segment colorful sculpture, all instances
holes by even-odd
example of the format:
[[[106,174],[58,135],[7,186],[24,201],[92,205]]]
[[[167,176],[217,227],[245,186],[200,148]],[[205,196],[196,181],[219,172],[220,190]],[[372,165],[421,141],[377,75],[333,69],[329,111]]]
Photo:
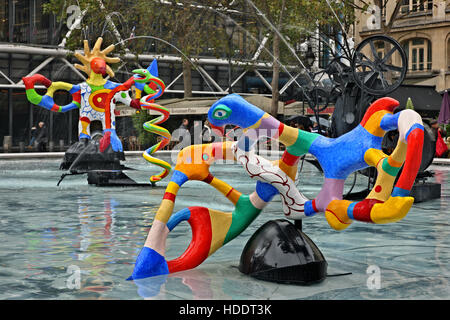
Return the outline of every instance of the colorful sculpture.
[[[84,39],[84,55],[77,53],[73,54],[80,60],[83,65],[75,64],[76,68],[86,73],[88,77],[86,81],[76,85],[64,82],[53,82],[39,74],[23,78],[26,90],[27,97],[30,102],[54,112],[66,112],[73,109],[79,109],[79,139],[90,139],[90,123],[95,120],[101,121],[104,129],[107,122],[112,122],[110,128],[103,133],[111,132],[111,136],[114,141],[113,147],[114,151],[123,151],[120,141],[115,134],[115,125],[114,114],[110,114],[106,118],[105,110],[108,94],[121,84],[116,83],[104,78],[107,75],[114,78],[114,73],[108,63],[116,63],[120,62],[120,58],[106,56],[114,50],[115,46],[110,44],[105,50],[100,50],[103,39],[101,37],[97,39],[92,51],[89,48],[88,41]],[[64,106],[55,105],[53,98],[53,93],[58,90],[63,90],[67,91],[72,95],[73,99],[71,103]],[[139,109],[139,99],[131,99],[128,95],[128,91],[122,91],[120,96],[127,96],[122,100],[132,108]],[[42,96],[35,91],[34,86],[36,83],[40,83],[47,87],[47,92]]]
[[[137,96],[140,96],[142,91],[150,94],[140,99],[140,105],[141,109],[153,110],[162,114],[160,116],[144,123],[143,128],[147,131],[161,136],[162,138],[159,142],[144,151],[143,156],[149,163],[159,166],[164,169],[160,174],[151,176],[149,181],[154,184],[167,176],[171,170],[171,165],[165,161],[154,157],[151,155],[162,149],[170,142],[171,136],[170,131],[158,125],[166,121],[169,117],[170,114],[167,108],[155,103],[154,100],[160,97],[164,93],[165,85],[161,79],[157,78],[158,76],[157,60],[154,60],[147,70],[141,70],[140,74],[143,80],[136,83]]]
[[[237,236],[253,221],[277,193],[281,195],[285,217],[292,219],[302,219],[323,211],[330,226],[336,230],[342,230],[348,227],[354,220],[379,224],[395,222],[405,217],[415,200],[409,195],[420,165],[423,142],[423,127],[421,117],[412,110],[404,110],[395,114],[393,110],[400,104],[392,98],[383,98],[376,101],[369,107],[361,123],[353,130],[338,138],[333,139],[287,126],[236,94],[231,94],[218,101],[209,109],[208,118],[211,124],[217,128],[230,124],[243,128],[245,133],[238,141],[189,146],[179,153],[174,171],[143,248],[138,256],[133,273],[129,280],[176,272],[196,267],[219,248]],[[189,207],[172,215],[178,189],[190,180],[198,180],[209,184],[224,195],[235,207],[234,212],[228,213],[203,207]],[[314,155],[322,166],[325,176],[323,187],[315,199],[309,201],[296,187],[294,181],[300,157],[308,152]],[[244,195],[209,172],[209,166],[218,159],[235,159],[241,163],[251,178],[257,179],[255,191],[249,195]],[[372,191],[362,202],[342,201],[344,181],[350,173],[371,166],[376,167],[379,176]],[[164,257],[167,235],[180,221],[188,221],[192,229],[192,240],[186,251],[177,259],[166,261]],[[257,140],[264,137],[277,139],[287,147],[280,160],[269,161],[255,154],[253,148]],[[381,151],[381,141],[386,132],[398,128],[400,136],[396,149],[389,157]],[[394,181],[403,164],[403,170],[395,186]]]
[[[162,113],[160,116],[144,123],[143,128],[148,132],[157,134],[163,137],[161,141],[145,150],[142,156],[150,163],[162,167],[163,171],[160,174],[151,176],[149,181],[153,184],[167,176],[171,170],[171,165],[165,161],[151,156],[156,152],[161,149],[169,143],[171,136],[168,130],[157,125],[166,121],[170,115],[167,109],[155,103],[154,100],[162,95],[165,89],[165,85],[163,81],[157,77],[157,62],[155,59],[147,69],[139,69],[133,70],[134,76],[129,79],[109,92],[105,101],[105,134],[100,143],[100,150],[102,153],[111,142],[109,140],[110,135],[115,133],[115,123],[114,118],[116,101],[119,101],[125,104],[129,103],[131,99],[127,93],[133,84],[136,86],[137,96],[141,96],[142,92],[148,94],[140,98],[139,103],[139,109],[153,110]]]
[[[39,74],[23,78],[27,97],[30,102],[54,112],[65,112],[79,108],[79,142],[91,139],[90,130],[90,123],[95,120],[102,121],[103,137],[100,142],[99,151],[103,153],[110,146],[114,152],[123,153],[123,146],[117,135],[115,117],[118,113],[115,103],[120,102],[138,110],[147,109],[161,112],[161,116],[144,124],[144,129],[163,137],[162,141],[144,151],[143,156],[148,162],[163,167],[163,172],[150,178],[152,184],[162,179],[169,174],[171,167],[167,162],[153,157],[152,154],[161,149],[170,141],[171,136],[169,132],[158,125],[167,120],[169,113],[167,109],[153,102],[161,96],[165,89],[164,82],[158,78],[157,60],[154,60],[148,68],[133,70],[135,75],[122,84],[113,82],[104,78],[107,74],[111,78],[115,74],[108,64],[120,62],[119,57],[107,57],[114,49],[114,44],[101,51],[102,38],[98,38],[91,52],[87,40],[84,41],[84,54],[74,53],[83,65],[75,64],[76,68],[86,73],[89,77],[85,82],[75,85],[64,82],[53,82]],[[64,106],[56,105],[52,96],[58,90],[66,90],[72,95],[72,102]],[[42,96],[37,93],[34,87],[36,83],[42,83],[47,89],[46,93]],[[129,90],[134,84],[136,88],[136,98],[132,99],[129,94]],[[73,161],[72,159],[64,160],[62,167],[68,167]],[[86,146],[85,142],[80,149],[77,145],[73,148],[80,154],[80,150]],[[143,91],[145,96],[141,97]]]
[[[296,167],[299,157],[309,152],[317,158],[324,172],[325,182],[317,197],[304,203],[304,216],[311,216],[319,212],[325,212],[327,220],[332,227],[339,230],[346,228],[354,220],[377,223],[395,222],[403,218],[409,210],[413,202],[409,194],[418,171],[422,157],[423,135],[423,124],[419,114],[411,110],[406,110],[393,114],[394,109],[400,104],[392,98],[377,99],[368,109],[360,124],[353,130],[335,139],[327,138],[318,134],[292,128],[283,124],[237,95],[230,95],[218,101],[209,111],[208,115],[211,123],[219,127],[228,124],[240,126],[246,130],[252,129],[253,139],[247,134],[244,138],[253,143],[270,131],[273,135],[268,138],[277,139],[287,147],[281,160],[286,166]],[[372,166],[377,168],[378,178],[372,191],[364,201],[358,203],[341,200],[345,180],[351,172]],[[390,157],[381,151],[381,143],[385,132],[398,129],[400,134],[398,145]],[[404,162],[403,170],[391,194],[395,178]]]

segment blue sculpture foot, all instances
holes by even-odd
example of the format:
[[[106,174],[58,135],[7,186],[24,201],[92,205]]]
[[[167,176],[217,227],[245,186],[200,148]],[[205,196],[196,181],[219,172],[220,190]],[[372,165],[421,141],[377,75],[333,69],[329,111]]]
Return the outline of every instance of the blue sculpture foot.
[[[135,267],[131,276],[126,280],[132,280],[145,278],[165,274],[169,274],[168,266],[166,261],[164,257],[154,250],[148,247],[143,247],[136,260]]]

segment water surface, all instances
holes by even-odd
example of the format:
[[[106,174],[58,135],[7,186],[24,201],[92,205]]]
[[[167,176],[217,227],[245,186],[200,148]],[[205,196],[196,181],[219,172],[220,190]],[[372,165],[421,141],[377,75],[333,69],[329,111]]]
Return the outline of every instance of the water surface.
[[[351,273],[350,275],[330,277],[321,283],[309,286],[283,285],[257,280],[242,274],[237,269],[241,252],[249,237],[267,220],[283,218],[281,204],[278,197],[268,206],[247,230],[234,240],[219,250],[196,269],[137,281],[124,281],[132,272],[134,264],[163,195],[167,180],[154,187],[103,187],[89,186],[85,175],[66,177],[58,188],[56,185],[62,173],[58,169],[60,160],[28,160],[24,161],[2,160],[0,166],[0,299],[423,299],[450,299],[449,276],[450,241],[449,222],[450,168],[443,166],[432,166],[436,176],[430,180],[442,183],[442,198],[414,205],[407,217],[398,223],[383,225],[372,225],[355,222],[346,230],[339,232],[330,228],[322,214],[304,220],[303,229],[322,251],[327,260],[329,274]],[[217,210],[231,211],[232,207],[226,199],[211,187],[201,182],[188,182],[178,194],[175,211],[193,205],[206,206]],[[213,165],[211,172],[245,194],[253,192],[255,184],[239,165]],[[185,249],[191,239],[189,224],[181,223],[168,237],[168,258],[178,257]],[[311,165],[305,162],[300,181],[300,188],[308,196],[313,197],[321,187],[323,176]],[[136,170],[126,172],[139,182],[147,182],[150,175],[159,171],[141,159],[129,157],[124,164]],[[369,266],[378,266],[381,277],[381,288],[372,290],[367,287]],[[363,177],[359,177],[354,191],[362,190],[367,182]],[[80,272],[80,289],[73,285],[74,270]],[[347,191],[353,181],[351,176],[345,185]]]

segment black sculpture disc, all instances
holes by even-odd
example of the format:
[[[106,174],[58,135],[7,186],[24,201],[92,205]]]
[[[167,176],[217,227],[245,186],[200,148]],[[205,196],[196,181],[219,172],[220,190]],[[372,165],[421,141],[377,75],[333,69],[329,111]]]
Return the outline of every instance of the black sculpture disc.
[[[239,269],[242,273],[247,274],[257,279],[281,283],[308,284],[320,282],[325,279],[327,272],[327,263],[322,253],[310,238],[288,221],[282,219],[267,222],[254,233],[247,243],[241,255]]]

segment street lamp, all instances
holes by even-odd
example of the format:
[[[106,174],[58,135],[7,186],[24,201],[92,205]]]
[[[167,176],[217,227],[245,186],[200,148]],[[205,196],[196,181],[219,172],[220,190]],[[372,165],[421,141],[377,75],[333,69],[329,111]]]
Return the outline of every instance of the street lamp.
[[[231,55],[232,49],[231,51],[232,45],[232,41],[235,28],[235,22],[229,17],[227,17],[223,23],[228,40],[228,65],[229,63],[228,70],[228,91],[231,95],[232,92],[231,83]]]

